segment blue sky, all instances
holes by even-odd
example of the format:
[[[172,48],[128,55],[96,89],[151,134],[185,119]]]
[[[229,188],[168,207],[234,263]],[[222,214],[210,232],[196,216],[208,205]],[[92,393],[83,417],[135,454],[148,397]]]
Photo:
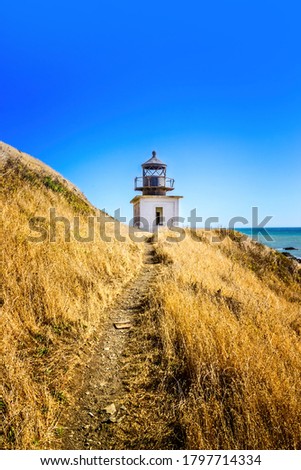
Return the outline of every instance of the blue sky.
[[[151,2],[111,0],[61,1],[5,1],[1,2],[0,139],[46,162],[77,185],[95,205],[112,213],[119,207],[123,216],[131,217],[130,199],[134,196],[133,178],[140,175],[140,165],[156,150],[159,157],[168,164],[168,174],[176,179],[175,195],[183,195],[180,215],[187,217],[193,207],[201,217],[219,217],[220,225],[226,225],[232,216],[242,216],[250,219],[252,206],[259,206],[259,216],[273,215],[270,226],[301,226],[300,208],[301,144],[301,3],[297,0],[276,1],[266,0],[188,0],[184,2],[157,0]]]

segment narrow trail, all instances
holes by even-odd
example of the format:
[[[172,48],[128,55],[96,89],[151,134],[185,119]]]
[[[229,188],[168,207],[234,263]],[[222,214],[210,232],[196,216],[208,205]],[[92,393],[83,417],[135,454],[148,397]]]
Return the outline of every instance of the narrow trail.
[[[75,406],[68,406],[61,418],[60,422],[62,433],[59,445],[61,449],[118,449],[141,448],[158,448],[163,444],[157,442],[156,429],[152,430],[152,421],[160,424],[160,429],[164,429],[166,418],[161,416],[153,416],[159,407],[153,402],[160,399],[160,393],[150,394],[139,389],[133,390],[146,370],[152,348],[145,339],[142,318],[149,293],[150,286],[162,267],[156,260],[154,248],[151,243],[146,242],[144,264],[139,275],[125,289],[109,313],[102,337],[96,347],[90,361],[86,364],[84,373],[78,373],[79,387],[78,396]],[[115,328],[121,322],[130,322],[130,328],[120,329]],[[163,430],[165,436],[170,433]],[[147,437],[141,438],[140,433]]]

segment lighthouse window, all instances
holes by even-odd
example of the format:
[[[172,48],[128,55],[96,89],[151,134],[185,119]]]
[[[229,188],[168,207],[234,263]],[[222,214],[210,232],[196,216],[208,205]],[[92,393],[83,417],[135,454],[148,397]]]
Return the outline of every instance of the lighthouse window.
[[[156,225],[163,225],[163,207],[156,207]]]

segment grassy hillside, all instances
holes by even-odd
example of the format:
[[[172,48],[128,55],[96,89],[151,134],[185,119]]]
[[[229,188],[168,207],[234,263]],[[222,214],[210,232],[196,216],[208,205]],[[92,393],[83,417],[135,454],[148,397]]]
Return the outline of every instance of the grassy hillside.
[[[96,210],[87,200],[80,191],[56,172],[37,160],[5,144],[0,144],[1,174],[3,182],[1,192],[4,248],[1,301],[1,375],[3,379],[0,403],[3,429],[0,433],[1,447],[18,449],[47,448],[49,440],[53,435],[61,404],[68,399],[67,389],[74,369],[80,361],[81,349],[100,327],[106,317],[106,308],[111,304],[123,287],[140,269],[142,260],[141,244],[134,244],[129,238],[124,227],[119,228],[125,237],[125,242],[117,241],[113,234],[113,222],[107,223],[105,233],[113,239],[109,242],[102,241],[95,230],[94,241],[84,243],[77,240],[87,234],[89,217],[97,215]],[[57,221],[53,232],[49,211],[55,209],[55,217],[65,217],[65,222]],[[30,225],[33,217],[41,217]]]
[[[138,449],[146,442],[165,442],[167,448],[179,447],[189,449],[301,449],[301,278],[300,264],[270,249],[230,231],[198,232],[198,241],[192,239],[192,233],[187,229],[185,239],[179,243],[169,239],[176,233],[162,232],[155,246],[155,260],[162,263],[139,312],[139,327],[132,329],[132,341],[137,343],[128,362],[129,369],[135,369],[136,377],[128,387],[126,400],[130,405],[134,403],[134,413],[128,417],[128,427],[119,429],[126,442],[134,442]],[[69,390],[75,370],[83,361],[83,352],[101,333],[108,309],[127,283],[136,276],[142,265],[143,244],[131,242],[125,226],[119,226],[125,241],[118,241],[114,235],[115,220],[104,223],[94,218],[101,215],[73,185],[43,163],[4,144],[0,144],[0,166],[3,182],[1,192],[3,237],[5,245],[3,257],[1,304],[1,375],[3,379],[0,403],[2,429],[0,433],[1,447],[8,449],[47,449],[54,436],[59,434],[58,419],[63,405],[67,402],[72,405],[77,390]],[[95,223],[95,236],[85,243],[79,239],[88,235],[90,222]],[[100,228],[109,240],[99,236]]]
[[[167,394],[174,396],[175,409],[187,449],[301,449],[301,272],[298,263],[287,259],[282,255],[250,240],[243,241],[233,232],[198,233],[200,241],[193,241],[188,230],[185,240],[179,243],[171,243],[162,235],[157,247],[157,255],[166,265],[166,270],[150,301],[161,344],[162,367],[165,371],[164,386]],[[211,236],[218,236],[223,242],[212,243]]]

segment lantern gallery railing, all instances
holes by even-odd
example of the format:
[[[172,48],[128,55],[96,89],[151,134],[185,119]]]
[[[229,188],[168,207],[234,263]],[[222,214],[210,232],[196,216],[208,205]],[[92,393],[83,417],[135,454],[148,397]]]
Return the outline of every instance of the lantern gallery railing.
[[[151,176],[135,177],[135,190],[141,190],[144,188],[163,188],[167,190],[172,190],[174,187],[174,179],[165,177],[166,176]]]

